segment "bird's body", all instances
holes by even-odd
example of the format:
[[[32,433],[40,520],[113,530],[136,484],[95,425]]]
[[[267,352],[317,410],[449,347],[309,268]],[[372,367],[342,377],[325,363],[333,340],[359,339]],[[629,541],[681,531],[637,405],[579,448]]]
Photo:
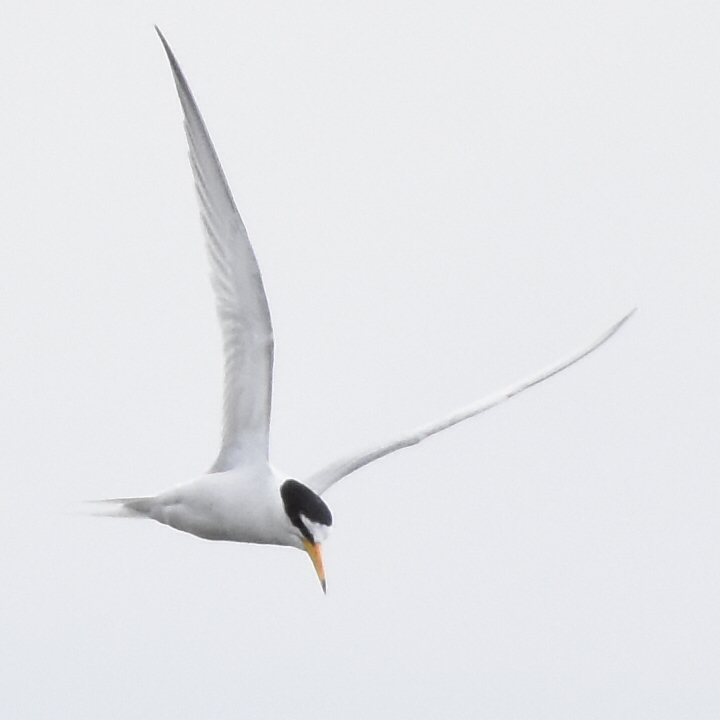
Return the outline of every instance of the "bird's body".
[[[268,456],[274,340],[268,305],[254,253],[203,120],[185,78],[167,42],[157,30],[170,63],[184,115],[190,158],[210,259],[212,285],[223,338],[225,361],[224,417],[221,450],[209,473],[152,497],[111,499],[115,514],[146,517],[206,539],[291,546],[309,553],[324,589],[325,583],[320,546],[332,522],[332,514],[320,496],[337,481],[383,456],[418,442],[496,405],[563,370],[595,350],[618,330],[632,312],[613,325],[592,343],[555,364],[506,389],[406,435],[336,461],[300,482],[273,468]]]
[[[124,507],[128,510],[205,539],[292,546],[302,549],[301,536],[293,532],[293,527],[284,509],[280,493],[281,484],[288,478],[268,465],[241,464],[230,470],[208,474],[173,487],[154,497],[125,500]]]

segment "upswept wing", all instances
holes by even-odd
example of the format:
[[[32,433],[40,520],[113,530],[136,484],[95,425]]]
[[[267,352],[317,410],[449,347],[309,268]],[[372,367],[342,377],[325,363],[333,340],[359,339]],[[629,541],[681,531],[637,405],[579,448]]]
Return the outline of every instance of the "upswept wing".
[[[206,237],[211,269],[211,278],[223,339],[225,363],[224,407],[222,447],[210,472],[220,472],[236,466],[241,459],[267,459],[274,344],[270,314],[258,264],[208,132],[190,89],[173,53],[160,30],[156,28],[170,63],[184,116],[191,163]]]
[[[613,336],[635,311],[633,310],[614,324],[592,343],[554,364],[533,375],[467,407],[456,411],[442,419],[404,435],[397,439],[341,459],[328,465],[304,480],[305,484],[317,493],[322,494],[336,482],[366,465],[400,449],[415,445],[430,436],[497,406],[510,398],[564,370],[595,350]]]

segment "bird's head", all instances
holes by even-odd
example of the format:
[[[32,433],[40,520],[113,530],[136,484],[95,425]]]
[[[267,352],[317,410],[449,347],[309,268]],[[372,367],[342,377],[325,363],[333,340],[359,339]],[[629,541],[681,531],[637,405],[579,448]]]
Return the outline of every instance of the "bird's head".
[[[295,479],[288,479],[280,486],[280,492],[286,514],[292,525],[302,546],[311,558],[324,592],[326,592],[326,584],[321,549],[321,544],[327,535],[332,524],[332,515],[330,510],[323,500],[312,490]]]

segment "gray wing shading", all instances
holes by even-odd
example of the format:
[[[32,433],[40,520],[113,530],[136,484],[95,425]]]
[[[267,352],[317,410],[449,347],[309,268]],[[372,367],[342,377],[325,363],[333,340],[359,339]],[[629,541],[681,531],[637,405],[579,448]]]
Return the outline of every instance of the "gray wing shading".
[[[428,437],[488,410],[569,367],[597,349],[619,330],[635,311],[633,310],[613,325],[589,345],[535,374],[465,408],[458,410],[442,419],[406,434],[394,440],[341,459],[328,465],[304,480],[305,484],[317,493],[322,494],[336,482],[366,465],[400,449],[415,445]]]
[[[211,280],[215,295],[224,348],[225,370],[223,432],[221,450],[210,472],[220,472],[236,466],[240,459],[267,458],[274,344],[270,314],[258,264],[208,132],[186,80],[166,40],[156,27],[169,61],[183,112],[191,162],[206,237],[211,269]]]

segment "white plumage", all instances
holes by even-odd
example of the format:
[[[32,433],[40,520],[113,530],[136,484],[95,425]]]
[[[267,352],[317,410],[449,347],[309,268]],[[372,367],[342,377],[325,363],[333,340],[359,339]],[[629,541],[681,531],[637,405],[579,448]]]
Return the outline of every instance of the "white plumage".
[[[367,464],[491,408],[563,370],[598,348],[628,320],[632,312],[611,326],[593,342],[555,364],[502,391],[399,438],[336,461],[299,482],[273,468],[269,462],[268,449],[274,342],[269,310],[257,261],[203,120],[181,70],[162,33],[156,29],[168,56],[184,115],[190,158],[204,227],[225,357],[224,411],[222,441],[219,454],[208,474],[152,497],[112,499],[118,514],[146,517],[207,539],[291,546],[308,551],[324,589],[325,583],[320,546],[332,521],[330,511],[319,496],[339,480]]]

